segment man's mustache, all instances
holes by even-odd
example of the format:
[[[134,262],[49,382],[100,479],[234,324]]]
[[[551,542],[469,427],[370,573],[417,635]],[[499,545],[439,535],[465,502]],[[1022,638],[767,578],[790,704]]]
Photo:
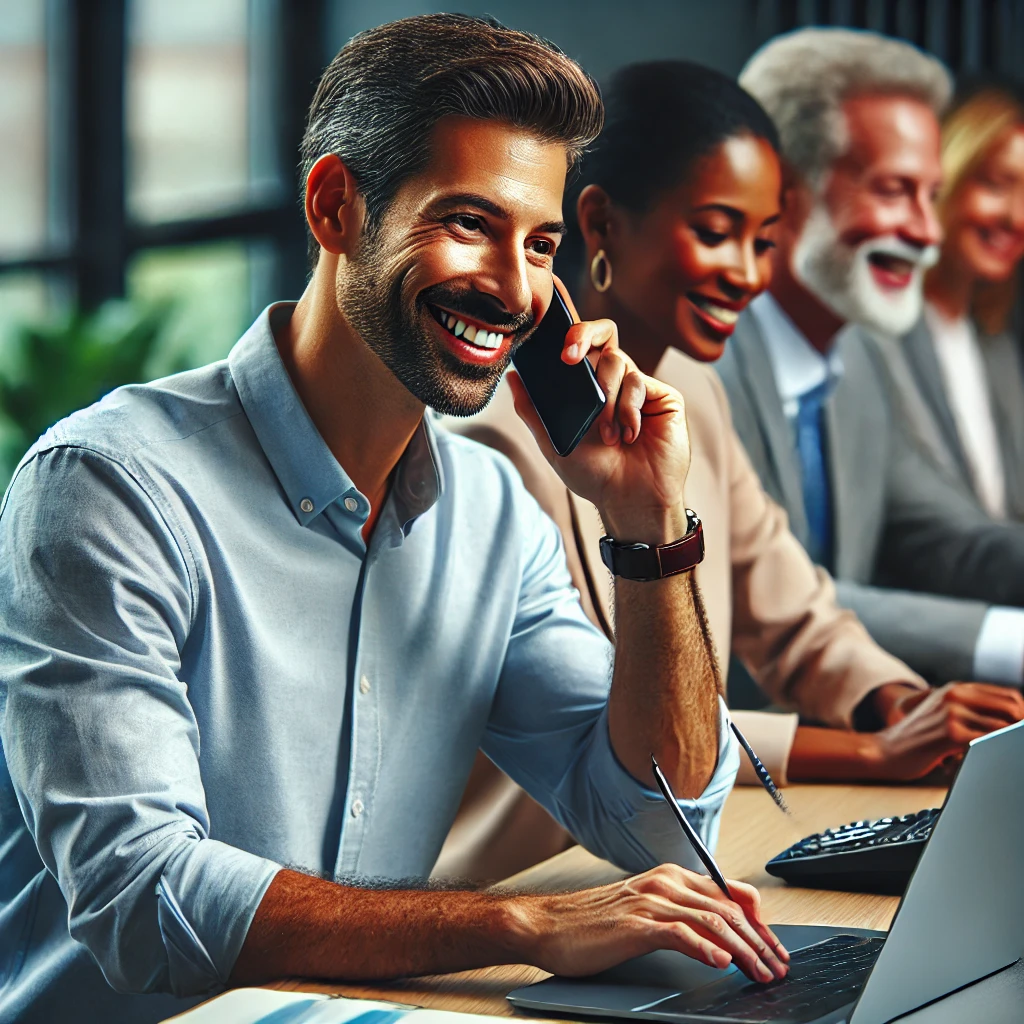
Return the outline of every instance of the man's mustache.
[[[488,326],[501,329],[501,333],[514,334],[525,333],[534,327],[535,317],[529,310],[513,315],[493,297],[472,289],[454,289],[444,284],[433,286],[420,293],[419,302],[442,307],[447,311]]]

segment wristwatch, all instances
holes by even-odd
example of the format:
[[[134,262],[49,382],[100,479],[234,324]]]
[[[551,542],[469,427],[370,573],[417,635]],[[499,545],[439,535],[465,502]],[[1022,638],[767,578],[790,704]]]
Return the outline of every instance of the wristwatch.
[[[683,538],[666,545],[652,546],[642,543],[620,542],[608,536],[601,537],[600,546],[602,561],[614,575],[634,581],[652,581],[679,574],[691,570],[704,559],[704,541],[701,521],[692,510],[686,509],[688,531]]]

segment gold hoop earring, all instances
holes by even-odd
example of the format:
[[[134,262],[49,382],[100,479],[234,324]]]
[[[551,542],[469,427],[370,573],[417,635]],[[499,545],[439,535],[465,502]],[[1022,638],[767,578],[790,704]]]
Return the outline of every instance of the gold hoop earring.
[[[595,290],[600,293],[606,292],[612,284],[613,273],[611,264],[604,250],[600,249],[593,258],[590,265],[590,279]]]

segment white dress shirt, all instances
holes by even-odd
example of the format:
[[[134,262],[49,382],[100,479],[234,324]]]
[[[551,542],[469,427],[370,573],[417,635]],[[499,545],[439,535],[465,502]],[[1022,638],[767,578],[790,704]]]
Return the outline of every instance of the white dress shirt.
[[[800,397],[830,379],[834,384],[843,374],[843,365],[837,347],[833,346],[826,356],[813,347],[770,293],[765,292],[751,303],[749,308],[757,321],[767,348],[775,382],[786,418],[792,424],[798,414]]]
[[[986,369],[976,331],[969,318],[946,319],[931,304],[926,304],[924,313],[942,376],[945,393],[971,474],[975,492],[984,509],[994,518],[1006,518],[1006,499],[1005,478]]]
[[[751,303],[749,309],[756,319],[766,345],[776,386],[786,418],[792,425],[798,412],[800,396],[829,378],[838,379],[844,371],[837,344],[825,355],[814,348],[770,293],[766,292]],[[973,667],[976,680],[1012,685],[1024,684],[1024,610],[992,605],[985,616],[974,648]],[[984,401],[991,427],[991,411],[983,366],[975,337],[974,349],[984,385]],[[999,451],[995,433],[992,426],[990,454],[998,459]],[[965,387],[971,397],[966,401],[978,403],[973,387]],[[951,399],[961,388],[951,388],[947,381],[947,392]],[[981,417],[971,412],[967,419]],[[961,429],[961,437],[967,447],[965,435]]]

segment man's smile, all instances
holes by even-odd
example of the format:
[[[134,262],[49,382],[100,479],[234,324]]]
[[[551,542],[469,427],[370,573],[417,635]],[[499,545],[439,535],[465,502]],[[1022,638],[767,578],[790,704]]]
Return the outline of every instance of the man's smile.
[[[464,314],[453,313],[428,303],[429,309],[437,322],[456,337],[484,349],[498,349],[512,335],[471,319]]]
[[[872,273],[878,283],[885,288],[896,290],[903,289],[911,284],[917,264],[907,259],[883,252],[874,252],[868,258]]]
[[[507,353],[515,338],[515,334],[469,318],[464,314],[452,312],[431,303],[425,303],[432,318],[440,328],[439,333],[445,346],[462,361],[478,365],[489,365],[497,363]]]

